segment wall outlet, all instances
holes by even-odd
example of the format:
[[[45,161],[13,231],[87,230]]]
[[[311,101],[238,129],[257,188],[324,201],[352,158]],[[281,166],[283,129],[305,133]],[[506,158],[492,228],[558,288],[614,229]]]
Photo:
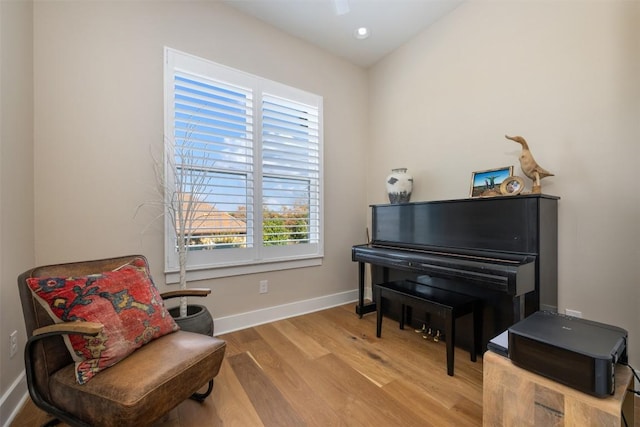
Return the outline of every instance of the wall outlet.
[[[13,358],[17,352],[18,348],[18,335],[17,331],[13,331],[10,335],[9,339],[10,351],[9,358]]]
[[[582,318],[582,314],[580,311],[569,309],[565,309],[565,313],[566,315],[578,318]]]
[[[261,280],[259,283],[259,293],[262,294],[267,293],[268,291],[268,280]]]

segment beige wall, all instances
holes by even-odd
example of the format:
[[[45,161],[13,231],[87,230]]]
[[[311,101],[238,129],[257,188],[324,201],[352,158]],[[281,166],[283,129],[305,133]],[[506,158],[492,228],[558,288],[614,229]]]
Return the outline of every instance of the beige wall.
[[[25,393],[22,354],[25,336],[15,283],[17,274],[34,265],[87,259],[141,252],[149,257],[157,284],[164,288],[162,222],[151,222],[158,212],[144,210],[134,218],[138,205],[155,198],[152,152],[161,152],[163,141],[163,46],[169,46],[324,96],[325,223],[325,257],[322,266],[201,282],[196,285],[211,287],[215,294],[204,301],[218,318],[354,290],[356,282],[356,267],[350,260],[350,245],[363,239],[366,204],[364,192],[367,100],[366,71],[214,2],[38,2],[0,0],[1,38],[1,103],[0,244],[0,314],[2,321],[0,328],[0,424],[5,424]],[[11,360],[7,356],[7,338],[14,329],[20,332],[19,354]],[[258,281],[269,279],[269,294],[258,295]]]
[[[591,2],[537,2],[467,2],[370,70],[370,128],[371,140],[367,183],[368,203],[385,203],[383,180],[392,167],[408,167],[415,177],[414,200],[432,200],[468,197],[471,172],[514,164],[518,175],[523,176],[518,163],[519,146],[503,138],[505,134],[525,136],[540,164],[557,175],[543,180],[543,192],[561,197],[559,204],[559,308],[580,310],[585,317],[621,326],[629,330],[632,361],[640,362],[640,269],[640,198],[636,179],[640,147],[640,3],[631,1]]]
[[[33,100],[32,47],[32,6],[30,2],[22,1],[5,2],[0,0],[0,198],[0,423],[4,423],[26,391],[24,383],[20,383],[24,368],[22,352],[25,341],[24,323],[17,293],[16,278],[18,274],[32,266],[34,249],[33,215]],[[9,336],[13,330],[18,331],[18,353],[9,359]]]
[[[213,296],[205,300],[216,318],[351,290],[356,287],[357,269],[350,259],[350,245],[364,239],[365,196],[362,191],[366,175],[364,163],[367,97],[366,71],[215,2],[36,2],[34,15],[35,39],[35,114],[36,262],[40,264],[102,257],[130,253],[143,253],[149,257],[155,279],[164,286],[162,221],[148,225],[159,212],[146,209],[133,218],[139,204],[156,198],[151,150],[161,154],[163,141],[163,46],[167,46],[324,96],[325,225],[325,255],[323,266],[206,281],[194,284],[213,288]],[[258,286],[260,279],[269,279],[269,294],[259,295]]]
[[[163,248],[160,223],[147,227],[153,211],[133,218],[137,205],[154,197],[150,150],[158,150],[162,143],[162,47],[167,45],[325,96],[325,145],[326,257],[322,267],[208,281],[196,285],[211,286],[215,296],[206,299],[216,318],[354,289],[357,271],[350,260],[350,245],[363,241],[369,203],[385,203],[383,180],[392,167],[407,166],[416,178],[414,201],[467,197],[471,171],[517,164],[518,146],[502,138],[505,133],[525,135],[540,163],[558,175],[542,181],[546,192],[560,196],[560,307],[581,310],[584,316],[626,327],[631,333],[632,363],[640,361],[638,266],[640,260],[638,219],[640,211],[634,165],[640,156],[640,104],[639,3],[614,0],[609,2],[468,2],[367,72],[214,2],[35,2],[31,21],[31,3],[0,1],[0,94],[0,320],[0,396],[4,399],[21,374],[22,358],[7,359],[6,342],[12,329],[24,334],[15,286],[15,275],[32,265],[140,252],[150,257],[155,278],[162,287]],[[3,401],[0,423],[13,408],[13,395]],[[258,295],[258,280],[270,280],[270,294]]]

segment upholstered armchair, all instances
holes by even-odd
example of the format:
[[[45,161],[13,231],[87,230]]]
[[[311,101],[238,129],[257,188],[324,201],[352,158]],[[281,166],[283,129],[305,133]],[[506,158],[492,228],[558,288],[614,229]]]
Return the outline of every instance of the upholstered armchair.
[[[146,426],[159,419],[185,400],[193,396],[200,401],[206,396],[196,393],[218,374],[225,353],[226,343],[214,337],[179,330],[166,310],[157,290],[150,280],[147,261],[142,255],[122,257],[39,267],[28,270],[19,276],[18,281],[28,340],[25,349],[25,366],[29,393],[35,405],[60,420],[72,426]],[[105,304],[97,312],[111,315],[102,323],[85,313],[93,304]],[[128,285],[119,292],[109,288],[123,283]],[[119,354],[126,340],[128,354]],[[135,332],[136,327],[143,328],[141,333]]]

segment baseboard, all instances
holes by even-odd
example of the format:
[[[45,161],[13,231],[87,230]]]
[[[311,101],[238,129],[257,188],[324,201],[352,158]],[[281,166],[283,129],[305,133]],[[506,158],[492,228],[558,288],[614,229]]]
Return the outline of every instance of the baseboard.
[[[262,309],[219,318],[214,318],[215,326],[215,335],[219,335],[267,323],[313,312],[357,301],[358,295],[358,290],[344,292],[320,297],[266,308]]]
[[[25,372],[23,370],[18,377],[0,399],[0,424],[4,427],[8,427],[21,409],[28,396]]]

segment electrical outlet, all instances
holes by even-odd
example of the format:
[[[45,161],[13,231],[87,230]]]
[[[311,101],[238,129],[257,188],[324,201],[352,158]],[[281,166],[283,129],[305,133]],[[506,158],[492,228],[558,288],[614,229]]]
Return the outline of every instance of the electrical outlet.
[[[10,358],[13,358],[17,352],[18,346],[18,335],[17,331],[13,331],[10,335],[9,339],[10,349]]]
[[[259,293],[262,294],[267,293],[268,291],[268,280],[261,280],[259,283]]]
[[[565,309],[565,313],[566,315],[578,318],[582,318],[582,314],[580,311],[569,309]]]

